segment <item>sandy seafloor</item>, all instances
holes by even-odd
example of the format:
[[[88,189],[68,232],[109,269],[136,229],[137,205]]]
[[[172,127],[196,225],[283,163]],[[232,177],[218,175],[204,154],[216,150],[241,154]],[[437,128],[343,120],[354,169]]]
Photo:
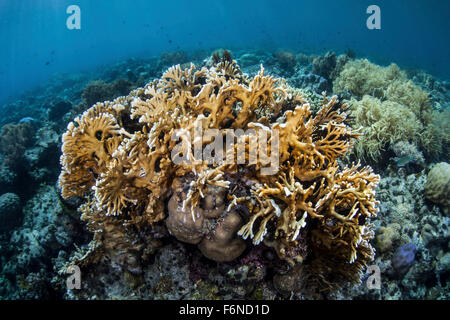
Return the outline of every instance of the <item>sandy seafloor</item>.
[[[195,247],[180,242],[170,236],[162,224],[153,231],[160,244],[148,260],[140,266],[138,275],[106,259],[90,267],[83,274],[82,289],[69,291],[66,287],[66,275],[61,271],[71,255],[88,244],[92,236],[86,229],[76,210],[80,200],[66,201],[60,197],[57,179],[60,172],[61,137],[68,123],[94,103],[129,94],[131,90],[159,77],[170,65],[192,63],[200,66],[213,52],[205,50],[193,53],[175,52],[146,59],[132,58],[99,68],[90,72],[54,75],[51,80],[3,105],[0,125],[26,123],[30,125],[23,137],[0,134],[2,164],[0,168],[0,299],[7,299],[448,299],[450,270],[448,192],[446,208],[445,201],[438,203],[424,197],[428,173],[437,163],[448,162],[448,109],[450,105],[450,82],[435,78],[420,70],[404,70],[409,80],[429,93],[431,106],[443,114],[439,128],[447,131],[447,136],[440,140],[440,150],[431,155],[418,144],[401,141],[384,147],[378,160],[362,159],[363,164],[371,165],[381,178],[377,191],[380,211],[374,222],[376,233],[372,243],[376,250],[375,264],[381,271],[381,289],[369,289],[366,284],[369,274],[362,274],[361,285],[352,286],[345,284],[335,292],[310,292],[295,289],[295,275],[287,266],[279,263],[273,253],[262,245],[249,249],[241,257],[230,263],[217,263],[204,258]],[[357,59],[351,52],[339,56],[332,53],[320,56],[306,55],[299,52],[269,52],[261,50],[233,50],[232,54],[244,72],[252,76],[258,72],[262,63],[267,74],[285,78],[291,86],[305,90],[313,99],[319,97],[324,90],[328,97],[335,93],[343,99],[362,99],[350,91],[336,93],[334,84],[345,63]],[[398,267],[398,249],[407,244],[414,246],[414,257]],[[448,168],[441,175],[448,180]],[[13,161],[7,159],[13,152],[15,156]],[[378,97],[375,89],[371,96]]]

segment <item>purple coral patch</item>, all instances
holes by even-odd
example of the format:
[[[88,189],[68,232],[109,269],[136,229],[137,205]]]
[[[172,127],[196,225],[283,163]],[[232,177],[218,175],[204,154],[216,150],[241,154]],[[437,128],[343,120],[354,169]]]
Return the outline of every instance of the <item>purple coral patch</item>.
[[[417,249],[414,244],[406,244],[399,247],[395,252],[392,258],[392,265],[396,272],[400,275],[405,275],[413,264],[415,260],[415,254]]]

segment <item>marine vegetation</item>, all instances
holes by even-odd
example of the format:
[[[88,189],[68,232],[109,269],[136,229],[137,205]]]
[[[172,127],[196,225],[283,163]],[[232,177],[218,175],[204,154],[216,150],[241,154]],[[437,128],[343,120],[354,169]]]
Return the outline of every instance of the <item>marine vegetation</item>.
[[[310,103],[280,80],[264,74],[263,66],[255,77],[248,77],[227,54],[220,59],[216,57],[212,66],[198,68],[193,65],[184,69],[177,65],[170,68],[158,79],[115,100],[97,103],[69,124],[63,138],[60,183],[63,198],[80,197],[85,200],[79,209],[94,237],[88,250],[72,258],[80,265],[102,254],[127,267],[130,272],[138,273],[139,261],[145,260],[157,245],[150,236],[163,224],[180,241],[196,245],[206,258],[220,262],[235,260],[250,246],[263,244],[274,249],[280,258],[292,266],[302,264],[321,286],[330,288],[340,281],[358,283],[363,267],[374,258],[374,250],[369,241],[375,236],[371,222],[378,210],[374,192],[380,177],[369,168],[356,164],[343,168],[338,160],[347,154],[360,133],[348,125],[348,106],[340,102],[336,96],[323,99],[319,111],[313,116]],[[228,156],[235,159],[238,154],[237,144],[222,154],[212,152],[209,146],[225,139],[225,132],[242,129],[243,135],[233,137],[234,141],[245,141],[245,162],[225,161]],[[255,138],[253,131],[266,134],[268,138],[266,157],[260,155],[252,163],[250,141]],[[279,168],[274,174],[262,174],[273,154],[278,154]],[[203,133],[210,129],[222,129],[219,136],[203,135],[201,139],[190,139],[199,127]],[[212,156],[208,159],[199,159],[194,151],[196,144]],[[173,161],[176,156],[184,161]],[[275,133],[280,137],[277,145]]]
[[[407,75],[395,64],[384,67],[373,64],[366,59],[349,60],[344,66],[338,77],[334,80],[333,87],[335,93],[341,93],[348,92],[355,96],[347,102],[352,106],[355,128],[362,127],[362,139],[359,140],[354,149],[357,157],[376,162],[381,160],[383,152],[396,143],[403,141],[408,141],[425,151],[425,156],[429,159],[435,159],[447,154],[450,137],[448,133],[449,115],[448,110],[437,110],[433,109],[429,93],[408,79]],[[444,117],[448,121],[440,121]]]

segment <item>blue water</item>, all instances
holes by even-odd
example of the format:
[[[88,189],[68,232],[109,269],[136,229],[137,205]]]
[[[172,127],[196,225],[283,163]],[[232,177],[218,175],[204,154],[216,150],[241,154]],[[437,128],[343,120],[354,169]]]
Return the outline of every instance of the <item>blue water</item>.
[[[366,56],[376,63],[387,64],[394,61],[402,67],[420,68],[442,78],[450,79],[450,63],[449,22],[450,1],[440,0],[419,1],[415,0],[353,0],[279,1],[261,0],[255,1],[233,0],[214,1],[84,0],[0,0],[0,103],[8,98],[45,81],[54,73],[81,71],[129,57],[142,57],[160,54],[165,51],[223,48],[237,48],[288,49],[309,53],[322,53],[329,50],[342,52],[350,48],[360,56]],[[81,30],[67,30],[66,25],[66,8],[73,3],[81,8]],[[374,3],[381,8],[381,30],[367,30],[366,25],[366,8]]]

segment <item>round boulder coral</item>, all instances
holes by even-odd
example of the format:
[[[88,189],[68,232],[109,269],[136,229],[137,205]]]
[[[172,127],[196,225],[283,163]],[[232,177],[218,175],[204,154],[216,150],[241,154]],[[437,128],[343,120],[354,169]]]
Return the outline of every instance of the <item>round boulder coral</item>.
[[[224,200],[226,195],[225,189],[217,186],[208,186],[205,193],[198,206],[192,207],[184,204],[187,194],[178,187],[168,202],[168,209],[169,215],[166,221],[166,225],[170,233],[180,241],[192,244],[197,244],[203,255],[210,259],[221,262],[233,260],[242,254],[246,247],[245,241],[237,235],[237,231],[243,226],[243,220],[239,214],[234,210],[229,212],[225,210],[225,204]]]
[[[427,178],[427,182],[425,186],[425,197],[431,201],[438,204],[442,205],[444,210],[447,215],[449,214],[450,202],[450,166],[447,162],[442,162],[437,164],[432,168],[428,174]]]
[[[226,216],[218,220],[217,225],[213,231],[203,239],[203,241],[198,246],[205,257],[220,262],[227,261],[231,261],[238,257],[242,254],[246,247],[245,241],[237,235],[237,233],[243,224],[243,220],[237,211],[233,211],[226,213]]]
[[[176,237],[180,241],[192,244],[198,244],[202,239],[205,233],[204,222],[204,217],[200,212],[200,208],[194,208],[194,216],[188,207],[188,209],[183,209],[183,204],[180,198],[175,193],[170,199],[168,205],[169,216],[166,221],[166,225],[170,233]]]

